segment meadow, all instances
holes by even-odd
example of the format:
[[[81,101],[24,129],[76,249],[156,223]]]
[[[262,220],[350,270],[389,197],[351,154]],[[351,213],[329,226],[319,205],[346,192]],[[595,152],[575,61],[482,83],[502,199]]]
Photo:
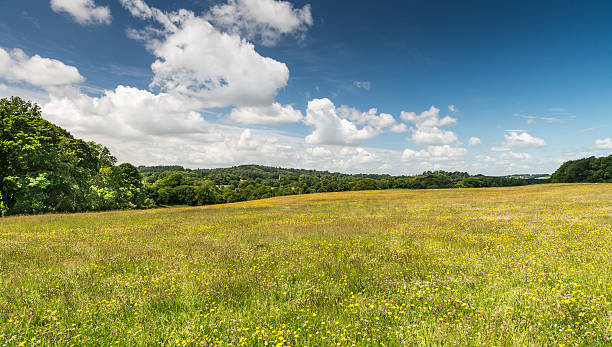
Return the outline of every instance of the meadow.
[[[7,217],[0,220],[0,345],[224,345],[246,346],[392,345],[612,345],[612,184],[546,184],[518,187],[473,189],[371,191],[301,195],[222,205],[114,212]]]

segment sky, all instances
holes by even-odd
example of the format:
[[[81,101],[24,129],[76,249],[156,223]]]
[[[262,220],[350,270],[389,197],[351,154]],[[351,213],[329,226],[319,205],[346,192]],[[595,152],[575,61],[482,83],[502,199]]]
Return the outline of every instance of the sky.
[[[429,169],[500,175],[523,173],[551,173],[565,160],[612,154],[612,1],[407,1],[147,0],[5,0],[0,3],[0,97],[18,96],[40,103],[44,118],[69,130],[74,136],[107,145],[119,161],[142,165],[182,165],[193,169],[252,164],[358,173],[418,174]]]

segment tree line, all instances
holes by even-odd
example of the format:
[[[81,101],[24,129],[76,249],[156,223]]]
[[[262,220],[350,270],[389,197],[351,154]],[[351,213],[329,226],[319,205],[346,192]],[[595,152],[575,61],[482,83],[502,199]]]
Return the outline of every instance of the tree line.
[[[67,131],[45,120],[38,105],[15,97],[0,100],[0,215],[109,210],[174,205],[203,205],[259,199],[286,195],[360,190],[397,189],[463,188],[513,186],[548,182],[537,175],[524,175],[500,177],[469,174],[465,172],[428,171],[416,176],[394,176],[383,174],[347,174],[324,171],[280,168],[255,165],[244,165],[227,168],[205,169],[188,169],[181,166],[141,166],[137,168],[128,163],[117,165],[117,160],[105,146],[75,138]],[[612,182],[612,156],[601,158],[590,158],[564,163],[551,178],[552,182]]]
[[[416,176],[395,176],[379,174],[348,174],[311,170],[279,168],[255,165],[242,165],[229,168],[205,169],[189,169],[178,166],[143,166],[137,167],[144,178],[146,195],[157,204],[162,205],[184,204],[191,205],[245,201],[286,195],[363,190],[396,189],[466,188],[512,186],[545,182],[541,180],[530,180],[469,174],[464,172],[428,171]]]
[[[555,171],[551,177],[551,182],[558,183],[591,182],[612,182],[612,155],[605,157],[600,157],[598,158],[593,156],[577,160],[568,161],[564,163]]]

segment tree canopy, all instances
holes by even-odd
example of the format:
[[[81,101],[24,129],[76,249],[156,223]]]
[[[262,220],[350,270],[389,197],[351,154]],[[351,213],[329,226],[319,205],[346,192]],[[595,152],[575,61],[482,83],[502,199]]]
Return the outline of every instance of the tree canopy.
[[[141,176],[138,170],[130,164],[114,165],[116,160],[104,146],[74,138],[69,132],[43,119],[40,106],[16,97],[0,100],[0,211],[10,214],[23,214],[28,213],[82,211],[117,208],[142,205]]]
[[[551,177],[551,182],[558,183],[589,182],[612,182],[612,155],[605,157],[592,157],[568,161],[564,163],[555,171]]]

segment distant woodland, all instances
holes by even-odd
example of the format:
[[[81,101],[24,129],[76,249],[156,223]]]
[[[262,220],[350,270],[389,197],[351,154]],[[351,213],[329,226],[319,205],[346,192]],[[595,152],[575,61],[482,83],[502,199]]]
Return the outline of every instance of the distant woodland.
[[[612,155],[605,157],[592,157],[576,160],[569,161],[562,164],[551,177],[550,181],[554,183],[592,182],[612,182]]]
[[[136,167],[128,163],[116,165],[117,160],[104,145],[75,138],[67,131],[43,119],[40,107],[33,103],[14,97],[0,100],[0,215],[29,214],[52,212],[68,212],[139,208],[172,205],[204,205],[251,200],[286,195],[357,190],[453,188],[467,188],[513,186],[548,182],[546,175],[518,175],[503,177],[472,175],[462,172],[428,171],[416,176],[396,176],[376,174],[346,174],[312,170],[290,169],[251,165],[212,169],[188,169],[178,166]],[[550,182],[612,182],[612,156],[598,158],[593,157],[564,163],[551,177]]]

